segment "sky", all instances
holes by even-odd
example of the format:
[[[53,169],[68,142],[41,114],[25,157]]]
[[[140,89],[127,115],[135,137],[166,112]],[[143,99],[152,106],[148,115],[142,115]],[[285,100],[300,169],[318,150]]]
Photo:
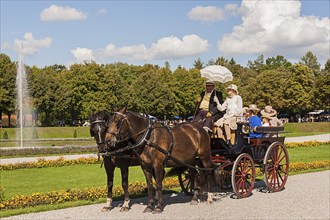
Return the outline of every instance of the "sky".
[[[201,58],[206,64],[208,60],[222,56],[228,59],[232,57],[243,66],[247,65],[248,60],[255,60],[261,53],[266,57],[282,55],[292,62],[297,62],[308,50],[317,55],[319,62],[324,63],[330,56],[330,6],[328,0],[291,1],[285,0],[266,1],[262,0],[254,1],[250,0],[236,1],[85,1],[30,1],[0,0],[1,5],[1,52],[10,56],[12,60],[17,60],[21,45],[24,56],[24,62],[30,66],[34,65],[41,67],[56,64],[63,64],[67,66],[76,63],[93,60],[99,63],[126,62],[130,64],[142,65],[146,63],[158,64],[162,67],[167,60],[174,69],[179,65],[189,68],[197,58]]]

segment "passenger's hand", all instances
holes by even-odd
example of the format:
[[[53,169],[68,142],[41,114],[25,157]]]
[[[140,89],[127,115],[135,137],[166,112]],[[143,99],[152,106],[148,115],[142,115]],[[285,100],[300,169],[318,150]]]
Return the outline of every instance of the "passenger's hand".
[[[220,104],[218,97],[215,95],[214,98],[214,102],[218,104]]]
[[[207,118],[211,117],[212,115],[211,111],[210,113],[209,111],[206,115]]]

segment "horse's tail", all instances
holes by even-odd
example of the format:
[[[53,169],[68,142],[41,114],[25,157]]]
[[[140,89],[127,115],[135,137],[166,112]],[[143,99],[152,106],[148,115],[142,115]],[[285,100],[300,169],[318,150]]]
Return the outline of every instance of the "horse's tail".
[[[173,167],[175,168],[171,168],[166,174],[165,177],[171,177],[176,176],[180,174],[186,170],[186,167]]]

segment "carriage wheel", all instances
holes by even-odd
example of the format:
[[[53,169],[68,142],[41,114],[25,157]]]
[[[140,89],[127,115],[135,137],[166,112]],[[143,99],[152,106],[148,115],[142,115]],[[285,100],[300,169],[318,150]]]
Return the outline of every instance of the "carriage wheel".
[[[194,185],[194,175],[191,171],[190,169],[186,169],[178,175],[179,184],[180,184],[182,190],[186,195],[191,196],[193,195]]]
[[[239,199],[240,198],[244,198],[250,196],[251,193],[254,187],[255,177],[255,168],[254,163],[252,157],[248,154],[244,153],[240,155],[239,155],[235,161],[234,164],[232,171],[232,178],[231,178],[233,190]]]
[[[288,178],[289,168],[289,158],[287,150],[283,144],[278,142],[274,142],[268,149],[265,155],[264,162],[264,181],[266,184],[270,192],[277,192],[282,190],[283,189]]]
[[[228,190],[232,189],[231,175],[232,165],[224,167],[221,173],[221,185],[220,187],[224,190]]]

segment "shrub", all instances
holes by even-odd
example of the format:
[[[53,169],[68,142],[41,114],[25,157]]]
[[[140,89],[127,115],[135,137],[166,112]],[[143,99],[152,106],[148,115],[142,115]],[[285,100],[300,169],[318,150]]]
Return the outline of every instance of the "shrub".
[[[68,147],[52,147],[32,148],[22,148],[4,149],[0,148],[0,154],[2,157],[5,156],[24,156],[32,155],[53,154],[63,154],[84,153],[96,153],[97,151],[97,147],[93,146],[84,147],[78,146],[72,146]]]
[[[2,137],[2,139],[8,139],[8,135],[7,131],[4,131],[4,133]]]
[[[39,139],[38,133],[36,128],[34,126],[32,133],[32,139]]]
[[[75,128],[73,135],[73,138],[77,138],[77,132]]]

